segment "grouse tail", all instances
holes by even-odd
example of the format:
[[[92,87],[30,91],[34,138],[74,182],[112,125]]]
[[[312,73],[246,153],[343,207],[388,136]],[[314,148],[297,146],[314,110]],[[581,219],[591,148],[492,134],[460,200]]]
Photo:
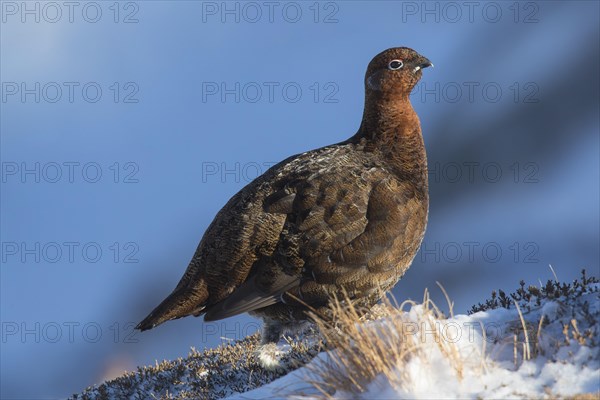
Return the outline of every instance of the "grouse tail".
[[[185,290],[176,290],[172,293],[162,302],[144,319],[134,328],[143,331],[145,331],[153,328],[167,321],[176,319],[191,315],[198,316],[204,312],[205,305],[208,295],[204,289],[197,292],[193,292],[189,289]]]

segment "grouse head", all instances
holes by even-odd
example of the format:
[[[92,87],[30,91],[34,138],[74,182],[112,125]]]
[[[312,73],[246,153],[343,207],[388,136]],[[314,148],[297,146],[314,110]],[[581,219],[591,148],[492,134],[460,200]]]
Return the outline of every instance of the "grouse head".
[[[399,47],[385,50],[374,57],[368,66],[365,78],[365,86],[367,91],[376,94],[407,97],[422,76],[422,69],[434,66],[429,60],[412,49],[405,47]]]

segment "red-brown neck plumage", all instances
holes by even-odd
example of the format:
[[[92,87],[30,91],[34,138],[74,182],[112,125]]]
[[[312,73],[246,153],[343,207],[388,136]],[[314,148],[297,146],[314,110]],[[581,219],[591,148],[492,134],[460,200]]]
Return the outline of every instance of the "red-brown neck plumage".
[[[365,151],[379,152],[394,170],[396,174],[413,182],[420,192],[427,194],[427,159],[419,119],[413,108],[407,95],[388,94],[377,91],[367,90],[363,118],[358,132],[352,137],[351,142],[363,142]]]

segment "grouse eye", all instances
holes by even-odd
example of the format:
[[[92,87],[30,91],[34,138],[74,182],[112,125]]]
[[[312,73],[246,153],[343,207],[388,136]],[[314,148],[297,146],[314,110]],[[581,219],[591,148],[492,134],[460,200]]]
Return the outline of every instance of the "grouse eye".
[[[403,61],[401,60],[393,60],[389,63],[388,68],[391,70],[397,70],[403,67]]]

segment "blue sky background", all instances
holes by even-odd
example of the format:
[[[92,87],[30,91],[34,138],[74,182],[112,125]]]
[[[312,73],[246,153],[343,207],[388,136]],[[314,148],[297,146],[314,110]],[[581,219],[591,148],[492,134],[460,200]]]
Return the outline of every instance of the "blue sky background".
[[[550,263],[561,280],[574,280],[583,267],[599,276],[599,5],[595,2],[476,2],[471,11],[463,3],[379,1],[277,2],[271,17],[264,3],[226,3],[235,14],[224,13],[222,2],[162,1],[77,3],[69,22],[69,10],[59,2],[61,15],[47,2],[26,2],[33,15],[23,11],[21,2],[3,1],[0,46],[1,118],[1,353],[2,398],[47,398],[66,396],[140,365],[187,355],[190,345],[200,349],[253,332],[260,324],[246,315],[206,325],[195,317],[172,322],[140,335],[131,328],[175,287],[210,220],[230,197],[267,166],[290,155],[346,139],[357,130],[362,113],[364,71],[372,56],[389,47],[410,46],[429,58],[436,67],[426,71],[412,101],[421,118],[430,166],[430,220],[423,248],[393,294],[399,299],[420,299],[427,287],[441,305],[445,302],[434,282],[442,283],[461,313],[496,289],[514,290],[521,278],[531,285],[551,278]],[[235,92],[236,81],[241,90],[221,98],[221,84]],[[94,103],[97,87],[103,92]],[[219,94],[206,92],[216,86]],[[275,87],[270,100],[268,86]]]

